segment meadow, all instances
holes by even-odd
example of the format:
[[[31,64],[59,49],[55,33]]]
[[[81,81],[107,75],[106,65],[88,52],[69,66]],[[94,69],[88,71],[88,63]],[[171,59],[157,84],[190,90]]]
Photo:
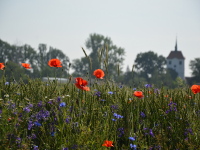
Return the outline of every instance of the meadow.
[[[91,81],[91,77],[85,77],[75,80],[72,76],[68,76],[69,82],[64,85],[55,80],[53,81],[44,82],[39,79],[28,79],[28,83],[24,83],[22,80],[17,82],[8,82],[4,76],[0,80],[0,149],[3,150],[30,150],[69,150],[73,149],[82,150],[159,150],[177,150],[190,149],[188,150],[200,149],[200,93],[194,94],[189,87],[181,87],[171,90],[162,87],[158,88],[154,85],[142,83],[137,87],[127,87],[106,79],[101,79],[98,77]],[[138,96],[134,93],[141,92],[142,96]]]

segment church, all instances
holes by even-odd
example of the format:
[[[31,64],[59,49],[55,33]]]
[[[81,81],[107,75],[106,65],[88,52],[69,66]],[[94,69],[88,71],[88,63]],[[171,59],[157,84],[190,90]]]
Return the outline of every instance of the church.
[[[171,51],[167,58],[167,68],[170,68],[175,70],[178,74],[178,76],[184,80],[185,79],[184,70],[185,67],[184,66],[185,62],[184,64],[185,58],[180,50],[178,50],[177,41],[177,39],[175,45],[175,50]]]

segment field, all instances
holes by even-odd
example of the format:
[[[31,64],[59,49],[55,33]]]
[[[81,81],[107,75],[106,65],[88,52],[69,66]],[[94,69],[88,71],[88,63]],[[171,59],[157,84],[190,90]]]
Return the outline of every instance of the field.
[[[0,150],[28,149],[37,150],[66,150],[70,149],[91,150],[103,150],[107,149],[118,150],[145,150],[161,150],[159,149],[167,150],[200,149],[200,93],[193,94],[190,87],[179,88],[171,90],[143,84],[138,87],[128,87],[103,79],[95,79],[92,83],[88,77],[83,78],[89,83],[82,86],[88,86],[90,90],[83,90],[76,85],[74,80],[70,76],[68,84],[61,84],[55,81],[42,82],[40,79],[30,79],[26,84],[22,81],[11,83],[7,82],[4,77],[0,81]],[[139,97],[132,95],[136,91],[141,91],[143,95]]]

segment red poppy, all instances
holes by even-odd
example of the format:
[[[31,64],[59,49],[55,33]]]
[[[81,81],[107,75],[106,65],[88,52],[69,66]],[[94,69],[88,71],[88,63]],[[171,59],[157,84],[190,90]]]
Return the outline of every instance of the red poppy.
[[[0,69],[3,70],[4,70],[5,66],[4,63],[0,63]]]
[[[191,89],[194,94],[200,93],[200,85],[192,85]]]
[[[31,69],[30,64],[26,63],[21,63],[22,66],[27,69]]]
[[[51,67],[63,67],[61,65],[61,61],[58,59],[51,59],[50,61],[49,59],[48,65]]]
[[[107,141],[103,141],[105,142],[101,145],[104,146],[109,147],[113,147],[113,142],[111,141],[105,140]]]
[[[93,74],[95,76],[97,77],[95,78],[103,79],[104,75],[105,75],[103,71],[104,70],[98,69],[94,71]]]
[[[80,89],[87,91],[90,91],[90,88],[86,86],[88,84],[87,81],[79,77],[75,79],[76,81],[75,86]]]
[[[139,98],[145,97],[144,96],[142,91],[136,91],[132,94],[135,96]]]

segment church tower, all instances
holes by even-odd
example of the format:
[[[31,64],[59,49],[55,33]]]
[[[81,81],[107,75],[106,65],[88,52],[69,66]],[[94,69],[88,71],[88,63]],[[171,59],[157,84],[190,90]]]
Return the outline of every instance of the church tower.
[[[167,68],[170,68],[175,70],[178,74],[178,76],[182,78],[183,79],[185,79],[184,72],[184,61],[185,59],[181,51],[178,50],[177,42],[177,38],[176,40],[175,46],[175,50],[171,51],[167,58]]]

